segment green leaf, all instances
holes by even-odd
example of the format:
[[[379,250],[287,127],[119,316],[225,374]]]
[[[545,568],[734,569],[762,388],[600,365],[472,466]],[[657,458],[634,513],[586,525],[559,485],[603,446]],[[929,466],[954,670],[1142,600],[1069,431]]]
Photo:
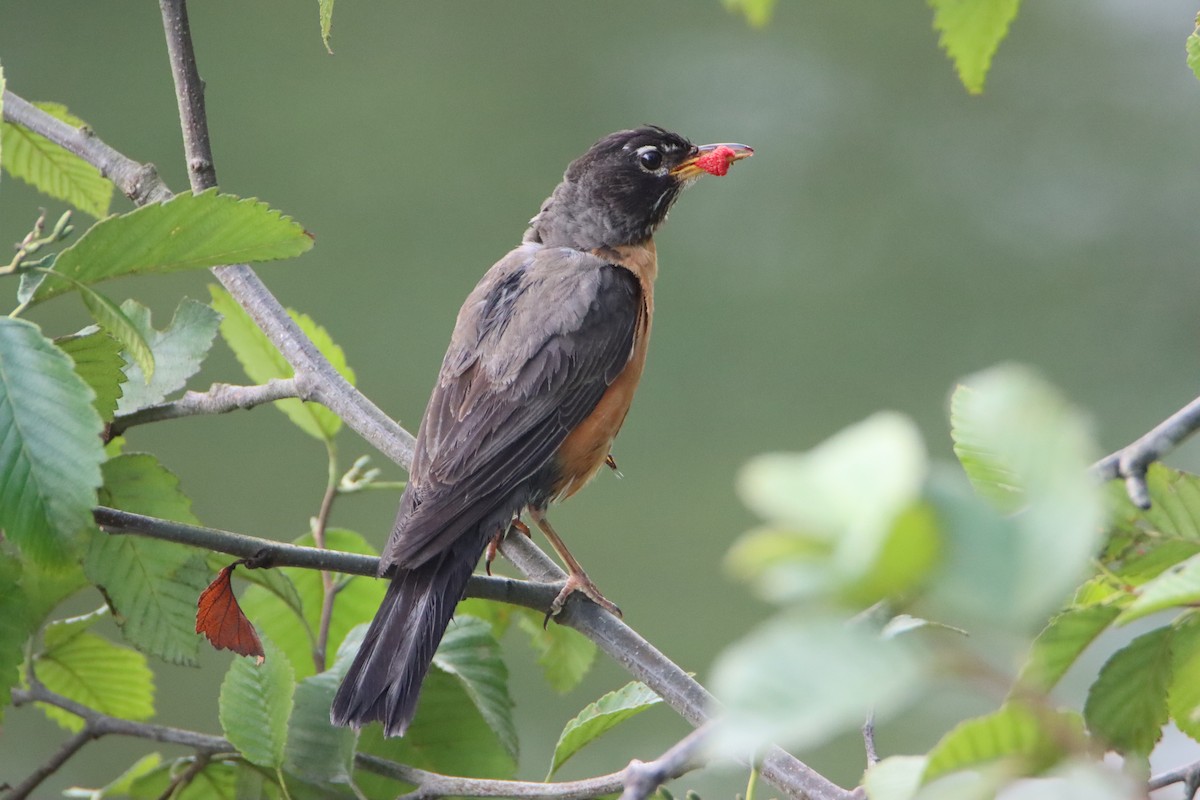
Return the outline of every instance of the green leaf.
[[[564,728],[555,747],[553,758],[547,780],[569,759],[590,743],[628,719],[661,702],[662,698],[641,682],[633,681],[617,690],[607,693],[581,710]]]
[[[330,44],[331,38],[332,15],[334,3],[334,0],[318,0],[319,4],[319,11],[321,35],[323,44],[329,54],[333,54]]]
[[[315,668],[312,655],[313,641],[312,632],[318,631],[323,595],[323,589],[318,571],[298,568],[281,568],[282,572],[290,579],[300,598],[305,618],[299,618],[286,603],[270,591],[260,586],[250,586],[241,598],[242,609],[259,631],[267,634],[291,661],[298,679],[314,674]],[[364,577],[340,577],[346,584],[337,592],[329,634],[328,646],[331,651],[338,647],[351,628],[373,618],[386,590],[385,581]],[[331,549],[371,555],[378,555],[358,533],[342,529],[332,528],[326,531],[327,546]],[[307,534],[294,541],[297,545],[314,546],[311,535]]]
[[[1063,602],[1089,571],[1105,524],[1105,505],[1102,490],[1086,471],[1097,455],[1086,417],[1070,405],[1055,389],[1026,367],[1008,364],[965,378],[952,400],[955,447],[992,473],[1002,472],[1021,492],[1023,510],[1009,519],[991,519],[970,504],[941,476],[944,486],[931,486],[947,538],[948,560],[939,577],[947,604],[960,604],[996,622],[1023,627],[1039,622]]]
[[[254,199],[244,199],[210,190],[197,195],[183,193],[165,202],[145,205],[136,210],[99,221],[71,246],[60,252],[54,264],[56,272],[86,284],[135,274],[172,272],[237,263],[266,261],[296,257],[312,247],[312,239],[298,223]],[[34,295],[41,301],[67,290],[70,286],[60,279],[50,275]]]
[[[873,707],[881,720],[910,702],[920,687],[924,664],[906,636],[884,639],[862,626],[847,626],[841,619],[809,615],[803,618],[785,616],[775,619],[725,650],[713,666],[712,685],[714,694],[725,704],[726,716],[715,734],[715,746],[720,752],[751,753],[768,742],[803,748],[815,746],[846,730],[857,727]]]
[[[1200,556],[1195,556],[1175,565],[1141,587],[1136,598],[1120,615],[1117,620],[1117,624],[1123,624],[1169,608],[1194,605],[1200,601]]]
[[[946,774],[965,769],[976,768],[999,759],[1009,760],[1012,774],[1027,775],[1036,774],[1054,765],[1074,750],[1081,749],[1085,741],[1081,721],[1076,714],[1045,709],[1036,711],[1019,703],[1009,702],[996,711],[961,723],[945,735],[929,753],[923,781],[929,783]]]
[[[0,528],[29,557],[43,564],[60,564],[68,560],[74,536],[90,524],[104,453],[100,437],[103,425],[93,405],[94,393],[75,372],[72,360],[43,336],[35,325],[22,320],[0,317]]]
[[[54,342],[71,357],[77,374],[85,381],[95,394],[93,405],[104,422],[110,422],[114,416],[119,400],[122,396],[122,385],[126,380],[120,343],[108,333],[93,326],[78,333],[58,339]]]
[[[3,120],[3,99],[6,83],[3,69],[0,65],[0,120]],[[3,166],[4,159],[3,154],[3,133],[1,128],[0,131],[0,166]]]
[[[1200,619],[1193,613],[1175,627],[1171,640],[1172,676],[1167,698],[1169,715],[1178,728],[1193,739],[1200,742]]]
[[[302,600],[290,578],[280,569],[275,568],[253,569],[244,564],[233,572],[233,577],[243,580],[248,583],[262,587],[284,603],[287,608],[301,619],[304,613]],[[216,573],[239,559],[223,553],[211,552],[204,557],[210,572]]]
[[[500,652],[499,644],[492,634],[491,627],[486,621],[471,617],[456,617],[449,626],[433,658],[433,664],[443,671],[458,678],[467,694],[509,755],[516,761],[518,752],[518,738],[512,715],[513,705],[507,686],[508,672]]]
[[[524,609],[518,617],[518,625],[529,637],[531,646],[538,655],[538,662],[548,683],[557,692],[566,693],[578,685],[594,663],[597,650],[596,644],[575,630],[562,625],[543,626],[541,614]]]
[[[285,753],[285,768],[291,774],[321,785],[351,783],[356,737],[354,730],[332,726],[329,721],[329,711],[334,695],[365,634],[367,626],[363,624],[355,627],[346,637],[333,665],[330,669],[302,680],[296,687],[294,695],[294,707],[288,723]]]
[[[63,201],[96,218],[108,216],[114,184],[100,174],[97,168],[44,137],[19,126],[8,123],[0,123],[0,150],[3,154],[3,166],[9,173],[50,196]],[[68,112],[65,106],[55,103],[40,102],[33,104],[52,116],[77,128],[86,126],[84,122]]]
[[[1171,628],[1163,627],[1141,635],[1111,656],[1101,669],[1098,678],[1090,687],[1084,709],[1084,713],[1089,729],[1114,749],[1124,753],[1148,755],[1161,736],[1161,729],[1168,719],[1167,691],[1172,679]]]
[[[68,279],[69,283],[80,292],[81,298],[95,321],[120,343],[146,377],[145,381],[149,381],[153,374],[155,365],[155,359],[150,347],[141,332],[112,300],[81,283]]]
[[[184,387],[188,379],[198,371],[214,341],[220,321],[219,315],[211,308],[194,300],[185,299],[179,304],[169,325],[161,331],[153,328],[150,309],[129,298],[120,307],[149,345],[158,367],[148,382],[135,359],[125,370],[129,380],[118,407],[119,413],[125,414],[160,402],[172,393]]]
[[[1194,30],[1187,38],[1185,46],[1186,52],[1186,61],[1188,66],[1196,77],[1200,80],[1200,15],[1198,15],[1196,21],[1196,26]]]
[[[868,603],[887,593],[902,591],[921,579],[931,566],[937,544],[933,518],[923,509],[915,508],[928,470],[927,455],[916,427],[909,418],[893,413],[881,413],[844,430],[805,454],[769,454],[757,457],[742,470],[738,491],[748,506],[769,522],[767,532],[755,531],[731,553],[735,569],[755,581],[755,588],[768,599],[788,602],[806,595],[833,592],[851,600],[866,598]],[[902,561],[893,569],[884,558],[898,556]]]
[[[722,0],[725,7],[731,11],[738,12],[744,15],[748,22],[755,27],[763,27],[771,20],[776,4],[776,0]]]
[[[230,347],[250,379],[261,384],[277,378],[284,379],[292,377],[294,373],[292,367],[234,300],[222,288],[210,286],[214,307],[223,317],[220,328],[222,336]],[[330,441],[340,428],[341,420],[328,409],[315,403],[306,403],[298,399],[285,399],[273,404],[306,433],[320,440]],[[289,309],[290,316],[344,378],[352,384],[355,380],[354,372],[346,363],[345,355],[339,346],[334,343],[328,332],[309,317]]]
[[[105,714],[135,721],[145,720],[153,716],[154,678],[143,655],[135,651],[112,643],[88,631],[83,631],[51,646],[35,657],[35,672],[39,680],[50,690]],[[57,707],[39,704],[48,717],[69,731],[78,732],[84,727],[81,719]]]
[[[155,751],[142,757],[112,781],[101,788],[93,790],[74,788],[68,789],[63,793],[65,797],[82,798],[89,800],[101,800],[112,797],[125,797],[130,795],[137,781],[159,769],[162,765],[162,756]]]
[[[0,721],[3,716],[2,711],[11,701],[10,690],[18,684],[19,666],[23,663],[25,643],[33,631],[34,624],[28,600],[19,582],[23,565],[15,558],[0,550]]]
[[[153,654],[171,663],[196,665],[200,638],[195,631],[196,603],[209,578],[200,554],[181,544],[141,537],[94,532],[84,560],[84,568],[90,580],[102,588],[118,615],[118,621],[127,640],[144,652]],[[128,454],[115,457],[103,466],[105,482],[100,494],[102,503],[122,510],[190,524],[198,524],[188,499],[179,488],[179,481],[150,454]]]
[[[224,734],[241,754],[251,763],[268,768],[278,768],[283,765],[289,718],[293,707],[294,674],[290,663],[267,637],[261,637],[266,658],[261,664],[248,657],[234,658],[222,683],[219,699],[219,718]]]
[[[927,756],[892,756],[870,765],[864,775],[862,785],[869,800],[910,800],[916,795],[928,760]]]
[[[939,43],[951,59],[965,88],[972,94],[982,94],[986,77],[996,52],[1019,8],[1020,0],[928,0],[934,11],[934,28],[940,32]]]
[[[1109,606],[1092,606],[1080,608],[1072,608],[1054,616],[1035,640],[1017,682],[1022,689],[1046,694],[1054,687],[1092,641],[1112,623],[1119,613],[1119,609]]]

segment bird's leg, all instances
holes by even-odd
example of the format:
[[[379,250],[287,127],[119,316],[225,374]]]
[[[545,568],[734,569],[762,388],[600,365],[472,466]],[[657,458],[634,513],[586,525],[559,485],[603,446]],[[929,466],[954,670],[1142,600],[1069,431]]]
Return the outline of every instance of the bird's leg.
[[[495,559],[500,545],[508,532],[514,529],[524,534],[527,538],[531,538],[531,533],[528,527],[517,517],[512,520],[508,529],[502,528],[498,530],[487,546],[485,553],[485,570],[487,575],[491,576],[491,564]]]
[[[550,524],[543,511],[530,506],[529,513],[531,518],[543,533],[568,569],[568,576],[561,591],[551,604],[544,623],[548,623],[550,618],[560,613],[570,595],[576,591],[581,592],[598,605],[619,617],[623,616],[620,608],[605,597],[571,553]]]

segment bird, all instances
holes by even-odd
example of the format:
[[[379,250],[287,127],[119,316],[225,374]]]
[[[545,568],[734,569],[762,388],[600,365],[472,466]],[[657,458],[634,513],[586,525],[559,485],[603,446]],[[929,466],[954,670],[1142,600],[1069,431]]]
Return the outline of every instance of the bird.
[[[653,313],[657,259],[654,235],[682,191],[706,173],[724,175],[730,164],[753,154],[752,147],[731,143],[696,146],[679,134],[650,125],[608,134],[568,165],[561,181],[531,219],[519,245],[491,267],[463,303],[417,435],[409,475],[391,535],[381,555],[379,577],[391,576],[387,592],[332,702],[331,723],[358,729],[374,720],[382,722],[386,737],[403,736],[413,719],[422,681],[474,569],[486,549],[489,563],[500,540],[513,528],[529,534],[521,519],[523,512],[540,528],[567,567],[568,575],[546,618],[558,613],[576,591],[618,616],[621,610],[601,593],[545,517],[548,505],[577,493],[611,458],[610,447],[626,416],[645,363]]]

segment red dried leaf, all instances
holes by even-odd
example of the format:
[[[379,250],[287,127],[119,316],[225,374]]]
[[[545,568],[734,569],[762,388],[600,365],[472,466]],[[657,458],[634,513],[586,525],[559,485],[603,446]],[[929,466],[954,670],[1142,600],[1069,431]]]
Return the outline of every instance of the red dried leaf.
[[[216,649],[228,649],[245,656],[255,656],[260,664],[265,657],[261,642],[253,626],[240,608],[232,587],[231,574],[238,564],[234,563],[222,569],[200,596],[198,606],[196,632],[204,634]]]

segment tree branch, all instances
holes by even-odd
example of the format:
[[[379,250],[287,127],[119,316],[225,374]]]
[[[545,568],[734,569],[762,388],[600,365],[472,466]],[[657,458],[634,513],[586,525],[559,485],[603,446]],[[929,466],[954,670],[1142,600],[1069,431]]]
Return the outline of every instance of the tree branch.
[[[85,745],[98,736],[85,724],[84,728],[67,740],[53,756],[40,766],[6,796],[6,800],[23,800],[31,795],[34,790],[47,778],[60,768],[76,753]]]
[[[1188,437],[1200,428],[1200,396],[1135,441],[1100,460],[1092,468],[1092,472],[1102,480],[1124,478],[1129,499],[1140,508],[1148,509],[1151,505],[1148,487],[1146,483],[1146,473],[1150,464],[1161,459]]]
[[[130,413],[115,416],[109,428],[110,434],[116,436],[135,426],[161,421],[193,416],[222,414],[237,410],[246,410],[283,399],[296,398],[307,400],[298,381],[294,378],[286,379],[274,379],[265,384],[248,386],[215,383],[205,392],[188,391],[177,400],[146,407]]]
[[[699,755],[699,751],[704,745],[712,729],[711,722],[698,727],[652,762],[641,762],[635,759],[624,770],[623,791],[620,800],[645,800],[655,793],[662,784],[700,766],[703,762]]]

